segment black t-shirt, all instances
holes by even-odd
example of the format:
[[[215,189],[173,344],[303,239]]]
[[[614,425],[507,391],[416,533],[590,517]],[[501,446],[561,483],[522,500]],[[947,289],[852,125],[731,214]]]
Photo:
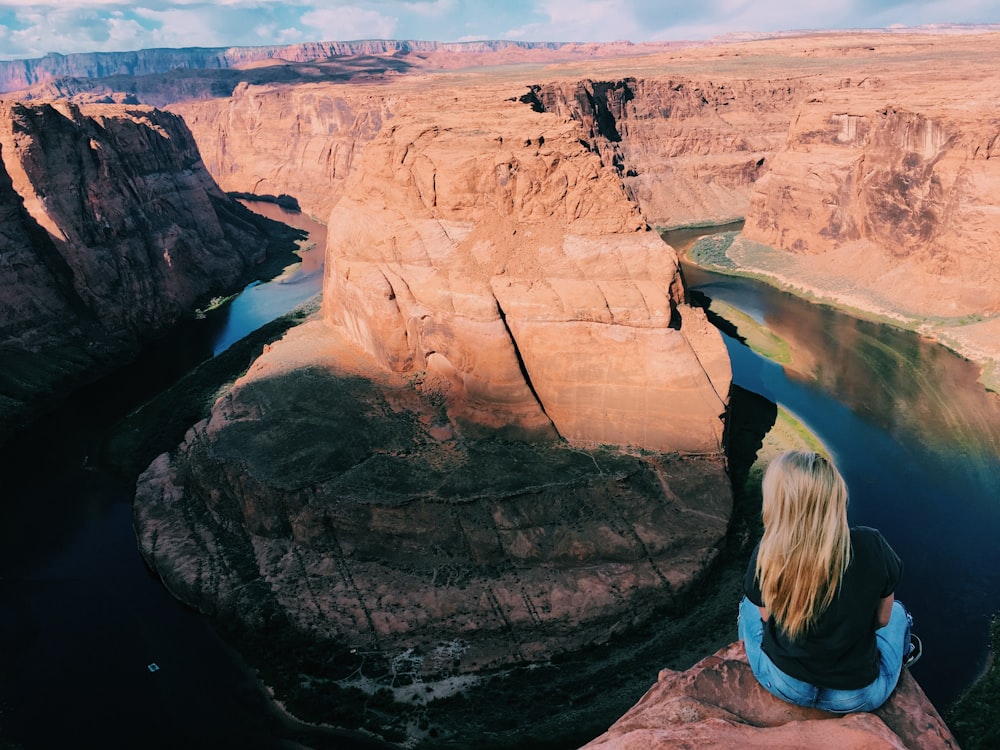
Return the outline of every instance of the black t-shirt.
[[[780,670],[791,676],[820,687],[849,690],[863,687],[874,681],[879,672],[879,657],[875,636],[878,608],[881,599],[893,593],[902,573],[902,562],[878,531],[867,527],[851,528],[852,556],[837,596],[812,626],[796,641],[789,640],[771,617],[765,625],[762,648]],[[759,544],[753,554],[744,579],[744,592],[750,601],[759,606],[764,606],[755,572]]]

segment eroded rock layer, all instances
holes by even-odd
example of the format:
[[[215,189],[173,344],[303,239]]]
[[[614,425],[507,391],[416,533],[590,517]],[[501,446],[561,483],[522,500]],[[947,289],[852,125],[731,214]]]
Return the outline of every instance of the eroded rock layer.
[[[142,553],[178,597],[206,611],[259,629],[277,614],[310,641],[324,643],[331,653],[362,649],[390,660],[406,654],[421,660],[427,679],[542,658],[607,639],[675,603],[700,577],[725,536],[732,498],[721,459],[629,455],[610,449],[580,450],[559,443],[453,439],[444,409],[412,377],[387,370],[335,330],[318,320],[300,326],[269,350],[216,406],[210,419],[193,427],[176,453],[160,456],[138,480],[135,521]]]
[[[924,750],[957,750],[959,744],[907,669],[903,671],[897,688],[886,703],[873,713],[855,713],[840,717],[819,710],[796,707],[777,699],[759,685],[748,665],[742,643],[735,642],[683,672],[663,670],[656,684],[621,718],[606,733],[584,746],[588,750],[664,750],[683,747],[812,748],[819,750],[863,750],[913,748]]]
[[[324,315],[391,371],[421,373],[439,385],[455,423],[492,429],[519,428],[528,436],[550,429],[576,444],[638,445],[655,451],[720,452],[722,419],[731,375],[721,339],[699,310],[686,307],[675,255],[645,224],[637,205],[629,200],[616,171],[583,144],[576,120],[533,111],[502,89],[466,93],[464,102],[478,113],[472,124],[464,111],[429,113],[415,101],[399,102],[394,119],[367,147],[330,216]]]
[[[112,358],[132,354],[141,342],[161,333],[211,295],[229,291],[265,255],[266,240],[245,209],[222,193],[203,167],[191,134],[177,116],[142,107],[102,106],[79,107],[67,103],[29,104],[0,103],[0,210],[4,214],[0,271],[0,346],[3,352],[4,437],[16,427],[15,414],[23,414],[37,398],[65,390],[108,366]]]

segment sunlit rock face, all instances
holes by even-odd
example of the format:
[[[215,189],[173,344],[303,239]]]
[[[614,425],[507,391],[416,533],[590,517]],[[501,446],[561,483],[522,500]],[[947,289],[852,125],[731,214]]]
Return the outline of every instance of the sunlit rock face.
[[[886,703],[873,713],[855,713],[840,717],[821,711],[792,706],[764,691],[751,672],[742,644],[736,641],[683,672],[663,669],[656,684],[604,734],[586,745],[585,750],[664,750],[682,747],[734,747],[747,748],[806,747],[821,750],[863,750],[911,748],[926,750],[957,750],[958,745],[947,726],[908,671],[904,669],[897,688]]]
[[[454,419],[466,426],[517,427],[527,435],[549,428],[573,443],[639,445],[652,450],[718,452],[731,371],[720,339],[698,310],[686,307],[675,254],[647,227],[636,203],[629,200],[617,172],[582,142],[576,121],[535,111],[519,100],[517,88],[465,91],[463,104],[477,114],[470,123],[467,110],[428,111],[419,101],[399,102],[393,119],[366,148],[330,217],[323,315],[392,371],[416,373],[439,385]]]
[[[766,73],[758,79],[717,80],[688,72],[669,75],[653,74],[642,78],[630,77],[534,85],[525,98],[538,109],[578,120],[605,163],[616,167],[630,196],[639,204],[648,223],[662,227],[721,224],[744,217],[752,183],[766,171],[769,156],[781,147],[787,135],[788,116],[794,103],[812,86],[812,82],[771,80]]]
[[[797,256],[792,269],[806,277],[824,278],[831,291],[845,291],[851,286],[866,289],[872,298],[911,317],[964,315],[996,308],[1000,299],[996,261],[1000,248],[1000,233],[995,228],[996,196],[1000,183],[1000,169],[994,156],[996,131],[993,95],[978,88],[971,98],[965,85],[959,90],[933,86],[933,102],[915,101],[912,84],[891,81],[873,89],[830,91],[800,105],[786,147],[774,156],[770,171],[755,184],[743,237]]]
[[[733,501],[722,452],[722,428],[731,375],[723,341],[701,312],[686,305],[676,254],[649,227],[615,169],[590,145],[578,119],[537,111],[522,99],[527,87],[502,81],[423,83],[392,96],[374,86],[336,92],[352,101],[343,141],[360,137],[346,179],[302,167],[315,201],[327,186],[337,201],[330,212],[322,315],[272,345],[173,453],[157,458],[136,487],[135,522],[143,555],[179,598],[252,629],[277,621],[338,653],[363,649],[387,660],[417,653],[429,678],[534,661],[604,641],[678,605],[702,582],[724,540]],[[319,91],[261,92],[261,133],[280,118],[280,102]],[[387,115],[361,136],[346,133],[372,108]]]
[[[306,84],[288,87],[257,86],[239,84],[229,99],[184,102],[171,105],[170,110],[180,115],[196,135],[201,155],[208,170],[224,190],[267,195],[287,194],[295,197],[304,210],[325,223],[333,206],[340,197],[358,154],[392,117],[395,98],[373,89],[325,84]]]
[[[223,194],[203,167],[191,134],[178,117],[144,107],[100,106],[79,107],[66,103],[30,104],[0,103],[0,209],[4,214],[0,276],[0,344],[3,348],[4,395],[15,412],[38,396],[71,389],[80,379],[106,369],[114,357],[132,354],[141,342],[163,332],[211,294],[232,290],[234,283],[265,255],[264,235],[249,221],[247,211]]]

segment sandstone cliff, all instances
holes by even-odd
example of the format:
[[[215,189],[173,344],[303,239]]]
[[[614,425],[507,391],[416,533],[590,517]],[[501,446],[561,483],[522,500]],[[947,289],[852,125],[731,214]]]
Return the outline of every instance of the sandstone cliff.
[[[0,346],[3,350],[4,438],[17,426],[13,415],[24,415],[39,397],[65,391],[108,367],[115,358],[133,354],[140,343],[162,332],[211,295],[228,291],[265,254],[265,238],[242,207],[224,196],[204,169],[190,133],[178,117],[142,107],[78,107],[67,103],[27,104],[8,102],[0,105],[0,209],[4,214],[0,276]]]
[[[775,154],[766,173],[754,185],[742,238],[734,244],[729,255],[743,268],[761,271],[793,287],[865,311],[886,316],[940,339],[992,370],[1000,360],[995,334],[1000,330],[1000,273],[996,260],[1000,250],[995,204],[1000,172],[995,155],[998,132],[994,105],[1000,89],[987,61],[1000,49],[1000,38],[994,35],[947,44],[938,40],[885,61],[877,73],[863,66],[840,88],[823,90],[797,104],[785,145]],[[934,76],[926,76],[921,68],[934,68]]]
[[[473,672],[547,660],[606,641],[681,605],[702,581],[725,538],[732,501],[722,453],[722,429],[731,375],[721,336],[685,299],[676,254],[651,231],[615,165],[607,163],[578,118],[532,108],[522,82],[427,79],[394,85],[243,87],[221,111],[216,102],[177,105],[202,139],[207,160],[227,187],[294,194],[308,211],[330,206],[322,319],[303,325],[270,348],[174,452],[160,456],[138,481],[134,518],[142,554],[180,599],[243,628],[321,644],[331,663],[295,663],[307,676],[293,687],[324,711],[333,686],[394,688],[399,663],[428,684],[470,679]],[[335,664],[364,652],[367,679],[338,674]]]
[[[580,126],[572,119],[536,112],[517,100],[517,88],[464,93],[464,102],[478,113],[473,124],[462,111],[430,111],[414,100],[399,101],[393,122],[368,144],[330,217],[324,315],[391,371],[418,372],[442,391],[454,421],[500,428],[518,424],[528,436],[553,425],[558,435],[580,444],[638,445],[651,450],[713,453],[721,450],[721,421],[731,377],[720,336],[696,309],[686,307],[675,255],[646,226],[637,206],[627,198],[618,174],[580,141]],[[431,94],[439,100],[453,93],[444,88]]]
[[[787,748],[809,748],[813,750],[917,750],[956,750],[959,746],[946,725],[907,670],[903,670],[900,681],[889,701],[873,713],[856,713],[840,717],[821,711],[791,706],[767,693],[757,682],[748,666],[742,643],[735,642],[683,672],[663,670],[657,682],[638,703],[601,736],[584,746],[588,750],[663,750],[692,747]]]

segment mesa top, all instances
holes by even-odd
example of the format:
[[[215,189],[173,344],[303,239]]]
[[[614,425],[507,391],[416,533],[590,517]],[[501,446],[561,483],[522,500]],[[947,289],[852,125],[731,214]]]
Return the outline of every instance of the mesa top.
[[[819,687],[846,690],[862,688],[873,682],[879,674],[879,656],[875,636],[879,602],[894,592],[902,573],[902,561],[876,529],[861,526],[850,529],[852,556],[836,596],[829,606],[803,635],[794,641],[789,639],[771,616],[764,627],[762,649],[778,668],[787,675]],[[744,592],[749,600],[760,607],[763,603],[755,569],[759,545],[753,552],[744,580]]]

